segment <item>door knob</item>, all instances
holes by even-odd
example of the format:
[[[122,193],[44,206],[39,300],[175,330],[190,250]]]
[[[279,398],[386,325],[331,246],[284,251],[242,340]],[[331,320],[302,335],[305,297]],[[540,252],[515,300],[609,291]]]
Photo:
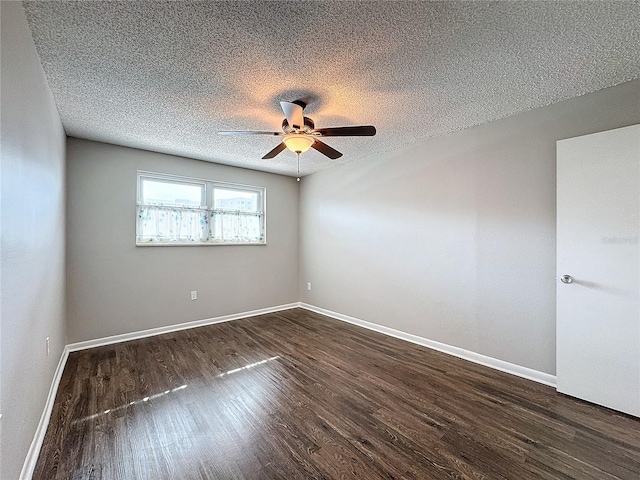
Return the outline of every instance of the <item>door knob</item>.
[[[573,283],[574,279],[571,275],[567,275],[565,274],[560,278],[561,282],[566,283],[564,284],[569,284]]]

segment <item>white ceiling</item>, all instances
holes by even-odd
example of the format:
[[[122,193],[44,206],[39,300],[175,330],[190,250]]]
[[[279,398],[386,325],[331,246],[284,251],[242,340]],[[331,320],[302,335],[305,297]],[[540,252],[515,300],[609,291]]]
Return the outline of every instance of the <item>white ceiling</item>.
[[[287,150],[271,161],[260,158],[280,141],[277,137],[227,137],[216,135],[218,130],[279,130],[283,115],[278,101],[307,100],[306,112],[318,127],[375,124],[379,133],[374,137],[325,139],[327,143],[345,154],[335,162],[312,150],[300,156],[303,174],[388,151],[422,140],[570,98],[640,77],[640,1],[553,2],[453,2],[327,1],[133,2],[23,2],[35,42],[67,135],[295,176],[296,156]]]

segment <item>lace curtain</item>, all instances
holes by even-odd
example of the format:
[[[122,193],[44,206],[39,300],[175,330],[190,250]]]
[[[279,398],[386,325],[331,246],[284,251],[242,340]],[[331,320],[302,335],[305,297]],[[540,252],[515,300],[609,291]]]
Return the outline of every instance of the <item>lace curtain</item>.
[[[206,208],[151,205],[138,205],[137,218],[137,243],[249,243],[260,242],[264,240],[262,233],[262,212],[252,212],[234,211],[218,209],[210,210]]]
[[[261,212],[249,212],[215,209],[211,211],[210,232],[210,240],[214,242],[260,242],[263,240],[261,232]]]

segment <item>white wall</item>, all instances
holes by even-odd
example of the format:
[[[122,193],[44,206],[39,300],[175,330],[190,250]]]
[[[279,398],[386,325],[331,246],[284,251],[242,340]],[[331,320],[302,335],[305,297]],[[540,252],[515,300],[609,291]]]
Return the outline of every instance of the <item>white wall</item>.
[[[69,340],[75,342],[296,302],[298,298],[298,221],[299,185],[294,178],[84,140],[69,138],[67,145],[68,178],[67,281],[67,309]],[[136,194],[136,170],[143,170],[267,187],[267,246],[191,246],[135,247]],[[198,291],[198,300],[190,301],[191,290]]]
[[[2,413],[0,478],[8,480],[17,479],[40,418],[54,373],[65,343],[64,313],[65,241],[64,169],[65,135],[49,89],[20,3],[1,1],[0,6],[1,32],[1,230],[0,347],[1,351],[0,408]],[[51,354],[46,356],[45,339],[48,335],[51,340]]]
[[[400,151],[383,154],[305,177],[301,187],[300,222],[300,301],[550,374],[555,374],[555,216],[556,209],[555,141],[562,139],[640,122],[640,80],[417,144]],[[312,282],[312,291],[306,291],[306,282]]]

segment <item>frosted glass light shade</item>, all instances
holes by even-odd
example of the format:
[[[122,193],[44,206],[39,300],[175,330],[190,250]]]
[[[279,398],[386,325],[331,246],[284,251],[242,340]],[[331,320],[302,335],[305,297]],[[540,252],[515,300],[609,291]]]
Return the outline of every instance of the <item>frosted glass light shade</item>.
[[[306,151],[311,147],[315,140],[311,136],[295,133],[285,135],[283,141],[288,149],[296,153],[302,153]]]

